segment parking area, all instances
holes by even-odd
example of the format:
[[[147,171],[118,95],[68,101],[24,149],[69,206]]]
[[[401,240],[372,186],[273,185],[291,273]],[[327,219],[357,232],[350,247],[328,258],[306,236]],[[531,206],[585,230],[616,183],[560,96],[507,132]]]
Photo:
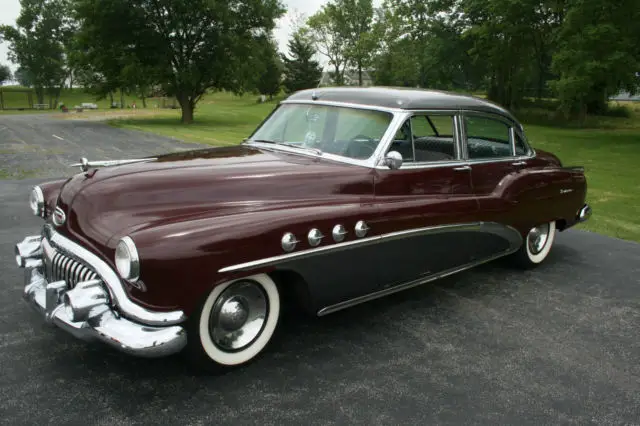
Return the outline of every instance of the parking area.
[[[135,158],[173,151],[199,148],[198,144],[186,143],[169,138],[141,132],[115,128],[107,125],[97,116],[92,119],[56,119],[53,114],[27,114],[23,115],[0,115],[0,178],[9,179],[20,179],[32,177],[55,177],[66,176],[74,170],[69,170],[69,164],[78,163],[81,157],[86,157],[90,160],[110,160],[128,158]]]
[[[277,338],[262,357],[255,362],[220,376],[196,375],[179,356],[155,360],[136,359],[100,346],[87,344],[46,325],[22,301],[23,278],[13,259],[13,245],[25,236],[39,232],[40,220],[30,215],[27,203],[29,188],[46,177],[63,177],[72,172],[65,165],[84,155],[92,159],[128,158],[195,146],[156,136],[114,129],[97,122],[60,122],[33,116],[0,117],[0,144],[25,143],[32,151],[2,156],[2,168],[33,170],[38,178],[0,181],[0,423],[7,424],[241,424],[581,424],[640,424],[640,245],[578,230],[561,233],[546,263],[532,271],[519,271],[500,261],[319,319],[292,314],[283,317]]]

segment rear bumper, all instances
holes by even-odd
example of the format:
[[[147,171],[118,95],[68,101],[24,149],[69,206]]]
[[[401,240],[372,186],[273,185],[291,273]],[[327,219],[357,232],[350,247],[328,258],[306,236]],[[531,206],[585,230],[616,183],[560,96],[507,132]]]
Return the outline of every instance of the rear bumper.
[[[121,316],[109,303],[108,292],[101,288],[103,284],[98,280],[89,282],[84,286],[79,283],[73,290],[69,290],[66,281],[47,282],[43,273],[43,262],[36,257],[42,252],[38,247],[40,241],[35,237],[28,237],[16,246],[16,260],[20,266],[25,268],[25,285],[23,297],[29,305],[44,317],[45,321],[52,324],[85,341],[99,341],[128,354],[144,357],[160,357],[179,352],[186,344],[186,332],[181,325],[153,326],[137,323]],[[24,252],[27,245],[31,250],[31,257],[26,257]]]

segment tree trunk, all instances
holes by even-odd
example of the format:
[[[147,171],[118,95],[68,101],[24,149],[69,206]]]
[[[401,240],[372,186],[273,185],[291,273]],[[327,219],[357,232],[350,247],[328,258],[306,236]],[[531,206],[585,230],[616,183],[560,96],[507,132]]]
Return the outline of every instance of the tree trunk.
[[[194,104],[190,98],[186,95],[182,94],[178,94],[177,97],[179,103],[181,107],[181,122],[184,124],[189,124],[193,123],[194,109]]]
[[[36,87],[35,89],[36,95],[38,102],[36,103],[40,104],[44,104],[44,89],[41,87]]]
[[[109,105],[110,109],[112,107],[114,102],[113,94],[110,90],[109,94],[110,102],[110,107]]]
[[[123,89],[120,89],[120,108],[124,108],[124,96]]]
[[[146,108],[147,106],[146,101],[146,97],[144,93],[141,93],[141,99],[143,108]]]
[[[363,86],[362,69],[362,64],[360,63],[358,63],[358,74],[359,86],[361,87]]]

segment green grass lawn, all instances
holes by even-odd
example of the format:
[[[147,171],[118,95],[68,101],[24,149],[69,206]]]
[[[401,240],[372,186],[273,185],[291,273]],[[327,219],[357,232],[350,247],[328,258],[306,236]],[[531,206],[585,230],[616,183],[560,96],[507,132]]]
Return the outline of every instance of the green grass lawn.
[[[559,156],[564,165],[584,165],[588,181],[588,200],[594,210],[591,220],[579,227],[616,237],[640,242],[640,104],[625,104],[630,111],[629,117],[589,117],[584,123],[564,122],[560,119],[547,120],[546,113],[538,109],[523,110],[516,114],[524,124],[527,135],[534,148],[550,151]],[[236,144],[249,135],[277,104],[277,100],[258,105],[255,95],[236,96],[226,93],[216,93],[205,97],[198,105],[195,115],[195,123],[186,126],[179,123],[180,110],[166,110],[154,107],[154,100],[150,101],[148,109],[138,111],[127,116],[111,119],[110,124],[119,127],[157,133],[181,140],[197,142],[217,146]],[[68,105],[84,102],[92,102],[92,98],[77,91],[64,93],[61,98]],[[108,100],[98,102],[103,111],[108,105]],[[127,98],[128,103],[135,99]]]
[[[7,114],[30,114],[36,112],[42,113],[49,112],[59,112],[59,110],[53,111],[49,109],[35,110],[29,109],[28,97],[23,88],[15,86],[1,86],[4,109],[0,109],[0,115]],[[100,110],[105,110],[110,108],[110,98],[98,100],[95,95],[90,94],[79,88],[62,90],[58,101],[63,103],[70,108],[83,103],[93,103],[97,104]],[[125,95],[124,100],[125,106],[135,102],[138,107],[142,107],[142,102],[137,96],[129,95]],[[147,101],[150,108],[154,107],[160,100],[152,98]],[[32,100],[34,104],[39,103],[34,92],[32,92]],[[49,99],[46,94],[42,103],[48,104]],[[119,102],[119,96],[115,95],[114,101]]]
[[[580,127],[575,123],[563,123],[556,120],[550,125],[532,124],[527,122],[541,123],[540,114],[531,115],[529,121],[525,110],[520,114],[528,137],[534,148],[550,151],[559,156],[564,165],[584,165],[588,181],[588,200],[594,210],[593,218],[579,227],[616,237],[640,242],[640,105],[629,104],[630,117],[591,117]],[[179,111],[163,111],[151,116],[111,120],[112,125],[162,134],[180,139],[214,145],[236,144],[249,135],[275,106],[277,101],[261,104],[256,104],[256,96],[248,95],[239,98],[230,94],[219,93],[205,98],[196,111],[196,123],[185,127],[179,123]]]
[[[277,100],[270,101],[262,104],[257,103],[257,96],[253,95],[237,96],[227,93],[219,93],[207,96],[198,104],[195,114],[195,123],[185,126],[180,123],[180,110],[157,110],[151,115],[111,120],[110,124],[115,126],[157,133],[182,140],[219,146],[239,143],[253,132],[257,126],[277,105]]]

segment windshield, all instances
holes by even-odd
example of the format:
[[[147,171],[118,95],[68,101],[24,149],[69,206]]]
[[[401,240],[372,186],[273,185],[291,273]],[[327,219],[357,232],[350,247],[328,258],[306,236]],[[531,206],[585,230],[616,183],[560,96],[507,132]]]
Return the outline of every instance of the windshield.
[[[391,113],[379,111],[320,105],[294,104],[284,104],[275,111],[252,136],[248,141],[258,141],[295,146],[306,149],[311,149],[355,159],[367,159],[372,156],[393,117]]]

